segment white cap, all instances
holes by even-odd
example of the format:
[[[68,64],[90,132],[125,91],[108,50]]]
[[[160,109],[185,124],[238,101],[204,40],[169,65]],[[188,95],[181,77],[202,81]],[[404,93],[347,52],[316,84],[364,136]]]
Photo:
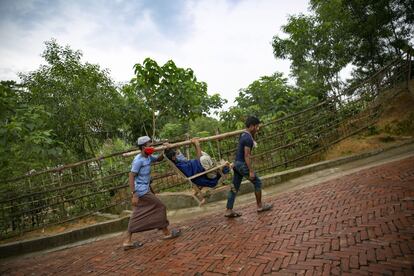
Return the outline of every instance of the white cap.
[[[147,136],[141,136],[143,137],[139,137],[137,140],[137,145],[139,146],[143,145],[148,142],[151,141],[151,138]]]

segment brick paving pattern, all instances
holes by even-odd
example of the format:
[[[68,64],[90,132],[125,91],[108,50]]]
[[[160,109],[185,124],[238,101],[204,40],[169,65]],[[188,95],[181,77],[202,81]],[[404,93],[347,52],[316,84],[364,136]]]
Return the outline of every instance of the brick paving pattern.
[[[280,275],[414,275],[414,157],[365,170],[311,187],[282,194],[266,199],[275,205],[272,211],[258,214],[253,203],[237,209],[243,213],[242,217],[234,219],[224,219],[223,212],[188,221],[178,226],[183,229],[183,236],[175,240],[159,241],[161,233],[154,231],[138,234],[133,238],[146,242],[142,248],[124,252],[120,247],[121,237],[112,238],[73,248],[32,257],[18,258],[0,265],[0,274],[11,275],[35,275],[50,274],[73,275],[95,274],[114,275],[259,275],[265,274]]]

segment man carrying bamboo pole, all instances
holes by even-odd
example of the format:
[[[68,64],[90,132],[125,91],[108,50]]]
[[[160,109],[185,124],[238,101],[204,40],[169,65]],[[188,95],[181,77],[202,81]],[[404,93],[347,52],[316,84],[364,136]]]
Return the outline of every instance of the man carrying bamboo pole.
[[[157,156],[153,156],[154,148],[150,146],[151,140],[148,136],[138,137],[137,143],[141,152],[134,158],[129,176],[129,185],[131,190],[133,211],[130,218],[128,227],[123,244],[124,251],[125,250],[141,247],[142,243],[138,242],[132,243],[132,233],[142,232],[154,229],[162,230],[164,234],[163,239],[170,239],[178,237],[181,233],[181,231],[176,229],[170,230],[168,229],[169,221],[167,220],[166,209],[165,205],[155,196],[151,187],[150,188],[151,166],[151,162],[160,161],[163,159],[163,155]]]
[[[253,138],[259,129],[260,121],[257,117],[251,116],[247,118],[245,123],[246,129],[240,136],[236,153],[236,156],[233,168],[234,173],[233,180],[233,184],[228,194],[227,205],[225,216],[229,218],[240,217],[241,213],[233,211],[233,206],[243,178],[244,177],[248,178],[250,182],[254,185],[257,208],[257,212],[269,211],[273,206],[270,204],[263,204],[262,202],[261,181],[252,168],[251,157],[251,152],[256,143]]]

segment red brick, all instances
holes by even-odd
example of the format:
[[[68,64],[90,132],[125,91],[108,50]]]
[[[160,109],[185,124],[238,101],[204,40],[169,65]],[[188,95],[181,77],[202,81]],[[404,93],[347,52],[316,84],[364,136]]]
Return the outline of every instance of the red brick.
[[[322,254],[322,252],[323,246],[321,245],[317,245],[316,249],[315,250],[315,255],[317,256]]]
[[[372,273],[379,273],[383,275],[393,275],[393,273],[386,265],[378,264],[370,264],[367,270]]]
[[[287,256],[285,257],[284,257],[281,267],[284,268],[286,268],[289,264],[289,262],[291,258],[291,256]]]
[[[330,272],[332,276],[333,275],[341,275],[341,272],[339,267],[333,267]]]
[[[283,258],[278,258],[274,263],[272,269],[272,271],[279,271],[283,261]]]
[[[396,259],[392,259],[394,260],[390,260],[386,262],[389,263],[398,267],[408,269],[413,269],[413,264],[414,262],[412,261]]]
[[[330,272],[331,266],[328,264],[324,264],[323,270],[323,274],[321,275],[328,275],[332,274]]]
[[[382,232],[386,234],[390,234],[391,232],[386,223],[382,223],[380,224]]]
[[[374,229],[370,228],[368,229],[367,230],[369,239],[372,239],[370,240],[376,239],[376,235],[375,234]]]
[[[332,240],[331,244],[332,250],[339,250],[339,240],[336,238]]]
[[[378,248],[374,251],[376,252],[376,256],[377,260],[381,260],[385,261],[386,259],[385,251],[382,249]]]
[[[376,236],[380,237],[383,236],[383,233],[380,226],[379,225],[376,227],[374,227],[374,231],[376,235]]]
[[[321,267],[325,264],[331,264],[332,262],[333,261],[322,259],[311,259],[313,260],[308,260],[301,262],[297,263],[299,264],[306,265],[310,265],[316,267]]]
[[[361,236],[360,232],[357,232],[355,235],[355,241],[357,244],[361,243],[362,239],[361,241]]]
[[[362,265],[367,265],[367,257],[366,253],[362,252],[360,252],[359,255],[359,264]]]
[[[361,230],[360,234],[361,232],[361,240],[367,240],[368,239],[368,235],[366,230]]]
[[[325,252],[329,252],[331,248],[331,243],[327,242],[325,244],[324,242],[323,249],[324,254]]]
[[[274,266],[274,261],[269,261],[266,266],[264,270],[263,269],[263,273],[267,274],[271,272],[272,270],[273,264]]]
[[[345,235],[341,235],[340,238],[340,246],[341,250],[342,248],[346,248],[348,245],[347,240]]]
[[[294,253],[293,253],[289,263],[292,264],[296,264],[298,260],[299,255],[300,254],[296,252]]]
[[[299,261],[304,261],[306,258],[307,254],[307,250],[301,250],[301,251],[298,258]]]
[[[313,259],[313,258],[315,254],[314,255],[315,251],[315,248],[309,248],[308,253],[306,258],[309,259]]]
[[[312,268],[311,270],[307,270],[305,274],[305,276],[312,276],[314,274],[314,270]]]
[[[349,271],[350,267],[349,266],[349,259],[347,258],[341,258],[341,267],[343,271]]]
[[[350,246],[355,245],[356,241],[355,243],[355,239],[353,235],[349,235],[347,241]]]
[[[377,259],[376,258],[375,249],[368,249],[367,252],[367,257],[368,261],[375,262],[376,262]]]
[[[350,268],[359,268],[359,261],[358,256],[354,255],[350,257],[350,261],[349,264]]]
[[[392,252],[393,250],[394,255],[399,256],[403,255],[402,254],[402,253],[398,244],[392,243],[391,246]]]
[[[266,266],[266,264],[262,264],[258,266],[254,274],[255,276],[258,275],[256,276],[262,275],[264,270]]]
[[[406,255],[411,254],[411,250],[410,249],[406,243],[400,243],[399,246],[400,244],[400,248],[404,255]]]
[[[354,275],[372,275],[367,271],[366,271],[359,269],[351,269],[351,274]]]
[[[393,223],[393,221],[387,221],[387,223],[386,221],[387,225],[391,232],[396,232],[398,231],[396,227]]]
[[[315,268],[311,265],[307,264],[291,264],[293,265],[289,265],[289,269],[302,270],[311,270]]]

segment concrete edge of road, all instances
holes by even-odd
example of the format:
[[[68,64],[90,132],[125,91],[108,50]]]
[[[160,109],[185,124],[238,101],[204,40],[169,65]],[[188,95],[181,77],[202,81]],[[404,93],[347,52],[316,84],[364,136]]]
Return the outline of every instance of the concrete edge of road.
[[[123,231],[128,227],[129,215],[122,217],[72,230],[54,235],[13,242],[0,245],[0,259],[12,257],[59,247],[100,236]],[[338,166],[347,163],[366,158],[397,148],[414,143],[414,139],[409,141],[381,149],[370,151],[331,160],[323,161],[305,166],[263,176],[261,176],[263,188],[268,187],[314,172]],[[189,193],[165,193],[157,195],[170,210],[194,207],[198,205],[194,197]],[[226,199],[229,185],[215,189],[208,198],[207,203],[214,202]],[[243,194],[254,191],[252,185],[242,185],[238,194]],[[248,181],[243,181],[244,184]]]

